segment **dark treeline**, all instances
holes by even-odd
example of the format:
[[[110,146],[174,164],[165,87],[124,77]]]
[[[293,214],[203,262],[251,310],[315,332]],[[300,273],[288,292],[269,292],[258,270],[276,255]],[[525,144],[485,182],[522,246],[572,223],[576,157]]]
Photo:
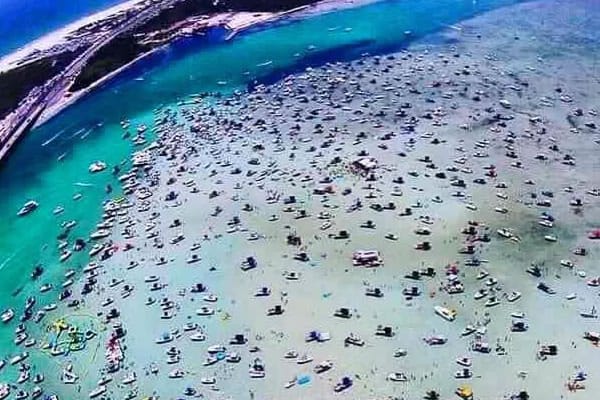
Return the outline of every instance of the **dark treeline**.
[[[141,25],[135,29],[120,36],[112,42],[105,46],[93,56],[75,82],[71,90],[76,91],[84,88],[131,61],[141,54],[152,49],[152,46],[140,45],[137,39],[138,35],[165,29],[180,21],[195,15],[233,11],[254,11],[259,12],[288,10],[304,5],[315,3],[317,0],[223,0],[215,4],[210,0],[185,0],[168,9],[163,10],[160,14]]]
[[[44,58],[39,60],[5,72],[0,73],[0,118],[2,118],[12,111],[19,103],[34,87],[42,85],[67,66],[76,56],[74,52],[67,52],[56,56]]]

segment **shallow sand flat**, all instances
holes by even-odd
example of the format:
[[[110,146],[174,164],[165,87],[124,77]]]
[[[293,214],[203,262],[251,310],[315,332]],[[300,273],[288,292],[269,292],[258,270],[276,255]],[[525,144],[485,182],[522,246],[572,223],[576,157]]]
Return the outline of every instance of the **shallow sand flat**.
[[[584,319],[578,314],[597,304],[598,288],[586,285],[586,280],[598,275],[598,246],[585,235],[600,224],[599,198],[585,192],[600,186],[597,132],[582,125],[599,119],[588,112],[598,108],[599,84],[593,77],[595,58],[585,50],[572,21],[557,17],[568,7],[552,1],[552,5],[532,3],[496,11],[461,24],[461,31],[451,30],[419,42],[407,52],[314,69],[228,101],[213,99],[216,107],[189,106],[179,109],[176,118],[162,124],[161,150],[154,151],[154,166],[146,177],[139,173],[137,182],[153,191],[148,212],[127,209],[134,238],[125,240],[121,233],[126,224],[115,223],[112,239],[121,249],[103,263],[94,290],[76,313],[94,316],[101,310],[99,303],[110,295],[128,333],[123,340],[125,359],[108,388],[112,398],[121,398],[136,385],[140,396],[154,392],[162,398],[180,398],[185,387],[193,387],[206,398],[421,398],[427,390],[437,390],[447,399],[462,382],[473,386],[475,398],[493,399],[527,390],[532,398],[594,398],[598,385],[597,348],[582,338],[584,331],[598,331],[598,319]],[[80,376],[81,393],[92,391],[105,363],[101,353],[90,361],[89,349],[68,356]],[[241,354],[241,362],[202,366],[208,346],[227,342],[238,332],[248,337],[248,345],[226,347]],[[486,299],[474,300],[475,291],[487,285],[476,276],[484,268],[497,280],[499,306],[484,307]],[[373,182],[349,170],[348,166],[362,149],[379,161]],[[352,251],[377,248],[385,261],[379,268],[352,267]],[[463,328],[490,320],[481,339],[493,347],[489,355],[471,351],[476,336],[460,337]],[[479,221],[478,234],[489,233],[490,242],[473,241],[474,256],[457,253],[472,238],[460,232],[470,221]],[[451,295],[441,288],[449,283],[444,267],[456,263],[465,292]],[[163,320],[158,304],[144,305],[148,296],[172,299],[176,304],[172,318]],[[572,395],[564,385],[581,368],[589,374],[585,390]],[[453,378],[461,355],[473,358],[473,379]],[[191,342],[182,326],[196,321],[207,335],[205,342]],[[510,332],[512,311],[525,311],[528,332]],[[247,368],[257,356],[266,364],[266,378],[250,379]],[[560,354],[543,361],[535,357],[540,344],[558,344]],[[403,275],[428,266],[436,268],[436,277],[410,281]],[[458,310],[456,321],[448,322],[433,313],[436,304]],[[330,333],[332,339],[323,343],[305,343],[305,334],[312,330]],[[303,366],[282,356],[291,348],[315,359]],[[144,231],[152,212],[161,212],[154,220],[162,248]],[[153,343],[162,333],[178,327],[180,336],[167,345]],[[352,388],[335,395],[332,387],[345,375],[355,380]],[[165,350],[174,345],[181,351],[181,362],[167,366]],[[439,333],[449,338],[444,346],[427,346],[422,338]],[[365,347],[344,346],[344,339],[351,331],[366,340]],[[156,274],[167,287],[151,292],[143,278]],[[325,196],[312,193],[330,176],[334,193]],[[374,335],[377,325],[391,326],[396,333],[391,339]],[[334,368],[320,375],[313,372],[314,364],[331,359]],[[536,222],[544,210],[556,218],[552,229]],[[256,257],[258,268],[244,272],[239,265],[248,256]],[[311,382],[285,389],[285,382],[306,374]],[[578,107],[585,115],[571,118],[580,128],[574,134],[566,118]],[[495,231],[508,227],[521,241],[502,239]],[[322,231],[319,212],[331,213],[331,228]],[[194,242],[200,243],[199,262],[187,263]],[[541,279],[525,273],[532,261],[541,265]],[[353,315],[349,320],[332,316],[337,308],[348,307]],[[390,372],[405,372],[409,382],[387,381]],[[194,311],[204,304],[215,309],[213,316],[197,316]],[[188,288],[199,281],[209,287],[206,293],[192,294]],[[137,373],[136,384],[117,384],[130,370]],[[535,288],[541,280],[558,291],[550,296]],[[366,287],[381,287],[383,298],[364,296]],[[169,379],[166,375],[176,366],[187,373],[182,379]],[[414,285],[423,293],[410,300],[401,292]],[[395,203],[396,210],[374,211],[369,205]],[[574,2],[572,18],[582,18],[584,3]],[[266,316],[267,309],[279,304],[285,309],[282,315]],[[285,244],[289,233],[301,237],[301,246]],[[110,324],[89,347],[108,340]],[[432,249],[424,252],[413,247],[420,241],[430,241]],[[512,291],[522,292],[522,298],[510,304],[505,298]],[[120,298],[124,283],[135,287],[129,298]],[[571,259],[578,265],[573,270],[560,266],[560,259]],[[272,289],[269,297],[253,296],[262,285]],[[287,206],[306,211],[307,217],[296,219],[297,212],[284,212]],[[350,234],[349,240],[328,238],[342,229]],[[57,376],[48,373],[46,386],[57,389]],[[484,261],[477,267],[463,265],[470,256]],[[569,103],[560,100],[557,86],[574,99]],[[228,222],[238,216],[237,231],[228,233]],[[513,145],[518,158],[506,158],[507,145]],[[582,258],[571,251],[584,246],[590,254]],[[576,210],[568,202],[577,196],[584,204]],[[216,303],[202,301],[207,292],[218,296]],[[561,164],[566,153],[574,157],[575,165]],[[310,259],[304,263],[292,257],[305,251]],[[201,378],[215,376],[215,386],[200,383]],[[454,176],[464,180],[466,188],[451,185]],[[431,235],[415,235],[418,227],[429,227]],[[354,212],[346,211],[359,198],[363,206]],[[299,273],[298,281],[284,278],[290,270]],[[159,368],[157,376],[146,373],[153,362]],[[498,177],[484,176],[492,163]],[[110,288],[109,281],[121,277],[125,282]],[[393,357],[399,348],[408,350],[406,357]],[[287,205],[282,201],[293,194],[298,202]],[[536,206],[537,200],[550,200],[551,207]],[[199,127],[196,134],[189,132],[190,119]],[[164,201],[171,190],[179,195],[176,200]],[[554,244],[543,239],[549,233],[558,237]],[[175,245],[169,241],[181,233],[185,238]],[[510,110],[499,105],[502,98],[511,102]],[[368,220],[374,221],[375,229],[360,227]],[[74,311],[62,307],[50,317]],[[564,299],[571,291],[579,295],[574,301]],[[534,159],[539,152],[548,155],[547,161]],[[399,216],[406,207],[412,209],[411,216]],[[126,269],[131,260],[140,262],[136,268]],[[387,233],[397,234],[397,241],[384,238]],[[80,285],[74,285],[74,297],[79,298]],[[576,40],[574,47],[563,45],[566,40]],[[495,212],[494,207],[506,207],[507,213]],[[193,180],[197,193],[184,183]],[[485,178],[486,184],[472,183],[476,178]],[[391,195],[397,185],[403,196]],[[574,273],[585,269],[585,280]],[[168,228],[178,218],[182,226]],[[413,116],[414,133],[407,131]],[[135,247],[122,252],[125,242]],[[465,198],[451,195],[463,190]],[[512,118],[494,120],[496,114]],[[510,166],[520,160],[524,168]],[[155,265],[161,256],[167,264]],[[247,240],[254,231],[259,239]],[[336,155],[341,162],[329,165]],[[153,177],[160,184],[148,186]],[[211,216],[218,205],[223,211]],[[555,142],[559,151],[548,150]],[[501,356],[496,345],[506,348]],[[395,115],[402,108],[407,116]],[[529,122],[538,115],[542,122]],[[507,188],[494,187],[504,181]]]

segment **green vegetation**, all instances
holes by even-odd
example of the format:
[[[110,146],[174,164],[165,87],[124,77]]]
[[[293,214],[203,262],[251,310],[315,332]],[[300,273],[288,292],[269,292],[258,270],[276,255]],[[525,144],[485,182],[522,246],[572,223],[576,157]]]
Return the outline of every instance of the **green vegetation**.
[[[313,3],[318,0],[221,0],[215,5],[213,0],[185,0],[168,9],[163,10],[160,14],[149,20],[132,31],[121,35],[104,47],[92,57],[75,82],[70,91],[80,90],[87,87],[94,82],[126,64],[145,52],[149,51],[154,47],[141,45],[136,38],[142,35],[167,28],[178,22],[190,17],[197,15],[224,12],[233,10],[238,11],[282,11]]]
[[[98,51],[90,60],[86,66],[79,75],[70,90],[76,91],[87,87],[96,81],[131,61],[140,54],[152,49],[149,47],[141,45],[129,34],[119,36]]]
[[[2,118],[12,111],[19,103],[34,87],[42,85],[63,69],[78,55],[72,52],[67,52],[56,56],[44,58],[39,60],[5,72],[0,73],[0,118]]]

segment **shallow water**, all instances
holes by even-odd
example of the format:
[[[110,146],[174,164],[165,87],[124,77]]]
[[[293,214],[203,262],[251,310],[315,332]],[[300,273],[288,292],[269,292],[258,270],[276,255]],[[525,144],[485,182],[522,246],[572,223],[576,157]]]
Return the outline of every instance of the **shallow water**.
[[[111,182],[110,169],[127,158],[132,149],[130,142],[123,140],[119,122],[127,117],[134,123],[151,123],[153,108],[181,100],[192,93],[243,89],[257,81],[270,81],[306,67],[332,61],[353,59],[366,52],[381,53],[400,48],[410,40],[446,27],[484,11],[520,2],[516,0],[403,0],[382,2],[355,9],[339,11],[298,21],[289,20],[245,33],[230,42],[222,43],[223,32],[218,30],[201,39],[181,42],[140,65],[28,135],[0,170],[0,208],[3,212],[0,227],[0,306],[21,309],[24,296],[37,290],[39,283],[31,284],[29,274],[34,263],[42,263],[45,269],[42,282],[53,281],[57,287],[67,267],[78,267],[88,261],[86,256],[76,254],[66,263],[59,263],[56,236],[60,231],[59,222],[72,219],[79,221],[69,238],[86,237],[100,216],[102,201],[110,197],[103,191],[106,184]],[[15,217],[18,210],[27,199],[35,199],[41,204],[38,210],[24,218]],[[110,166],[107,171],[93,176],[87,172],[88,165],[95,160],[103,160]],[[3,326],[1,354],[12,351],[10,327]],[[65,213],[55,217],[51,210],[59,204],[65,206]],[[75,202],[71,196],[79,192],[84,196]],[[23,288],[17,296],[12,296],[17,288]],[[67,154],[61,162],[56,159],[63,154]]]

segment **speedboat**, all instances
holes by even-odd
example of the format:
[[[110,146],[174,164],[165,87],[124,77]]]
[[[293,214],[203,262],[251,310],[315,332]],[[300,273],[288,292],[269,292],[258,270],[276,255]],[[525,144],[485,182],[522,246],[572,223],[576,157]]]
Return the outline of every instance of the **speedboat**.
[[[2,322],[7,323],[14,318],[14,310],[9,308],[10,309],[6,309],[0,316],[0,320],[1,318]]]
[[[91,239],[95,240],[104,238],[110,236],[110,231],[106,229],[99,229],[91,234],[90,237]]]
[[[168,373],[169,378],[173,379],[182,378],[185,374],[183,370],[179,369],[175,369]]]
[[[202,377],[201,379],[201,383],[203,384],[210,385],[214,385],[216,382],[216,378],[214,377]]]
[[[456,359],[457,364],[458,364],[464,367],[471,367],[472,365],[472,361],[470,358],[466,357],[461,357]]]
[[[211,308],[206,306],[203,306],[196,310],[196,314],[200,316],[206,316],[213,315],[215,311]]]
[[[24,204],[17,214],[19,216],[23,216],[27,215],[37,209],[39,205],[36,201],[30,200]]]
[[[124,378],[123,377],[122,383],[126,385],[129,384],[134,383],[137,379],[135,372],[132,372],[129,374]]]
[[[389,374],[388,373],[387,380],[395,382],[406,382],[408,379],[406,375],[404,373],[400,372],[393,372]]]
[[[304,354],[296,359],[296,363],[299,364],[305,364],[309,363],[313,361],[313,359],[310,355],[306,354]]]
[[[333,362],[329,360],[325,360],[327,361],[323,361],[317,364],[314,368],[315,373],[318,374],[325,372],[329,370],[333,367]]]
[[[334,391],[337,392],[341,392],[349,388],[353,385],[353,382],[351,378],[347,376],[344,376],[341,381],[337,383],[334,387]]]
[[[497,297],[493,296],[486,301],[485,306],[487,307],[491,307],[500,304],[500,301]]]
[[[512,291],[507,297],[507,301],[512,302],[516,301],[517,300],[521,297],[521,293],[517,291]]]
[[[171,342],[174,338],[170,333],[165,333],[155,340],[155,343],[160,344]]]
[[[91,164],[90,165],[88,169],[90,173],[95,173],[100,172],[106,169],[106,165],[104,162],[100,161],[96,161]]]
[[[466,379],[471,378],[473,374],[471,370],[467,368],[463,368],[462,370],[459,370],[455,372],[454,376],[458,379]]]
[[[4,383],[0,383],[0,399],[5,399],[10,393],[10,387],[8,384]]]
[[[294,359],[298,357],[298,353],[294,350],[289,350],[284,354],[284,358],[289,359]]]
[[[190,340],[193,341],[202,341],[206,340],[206,335],[202,332],[196,332],[190,336]]]
[[[212,345],[208,347],[207,351],[209,354],[224,353],[226,350],[225,346],[218,344],[216,345]]]

